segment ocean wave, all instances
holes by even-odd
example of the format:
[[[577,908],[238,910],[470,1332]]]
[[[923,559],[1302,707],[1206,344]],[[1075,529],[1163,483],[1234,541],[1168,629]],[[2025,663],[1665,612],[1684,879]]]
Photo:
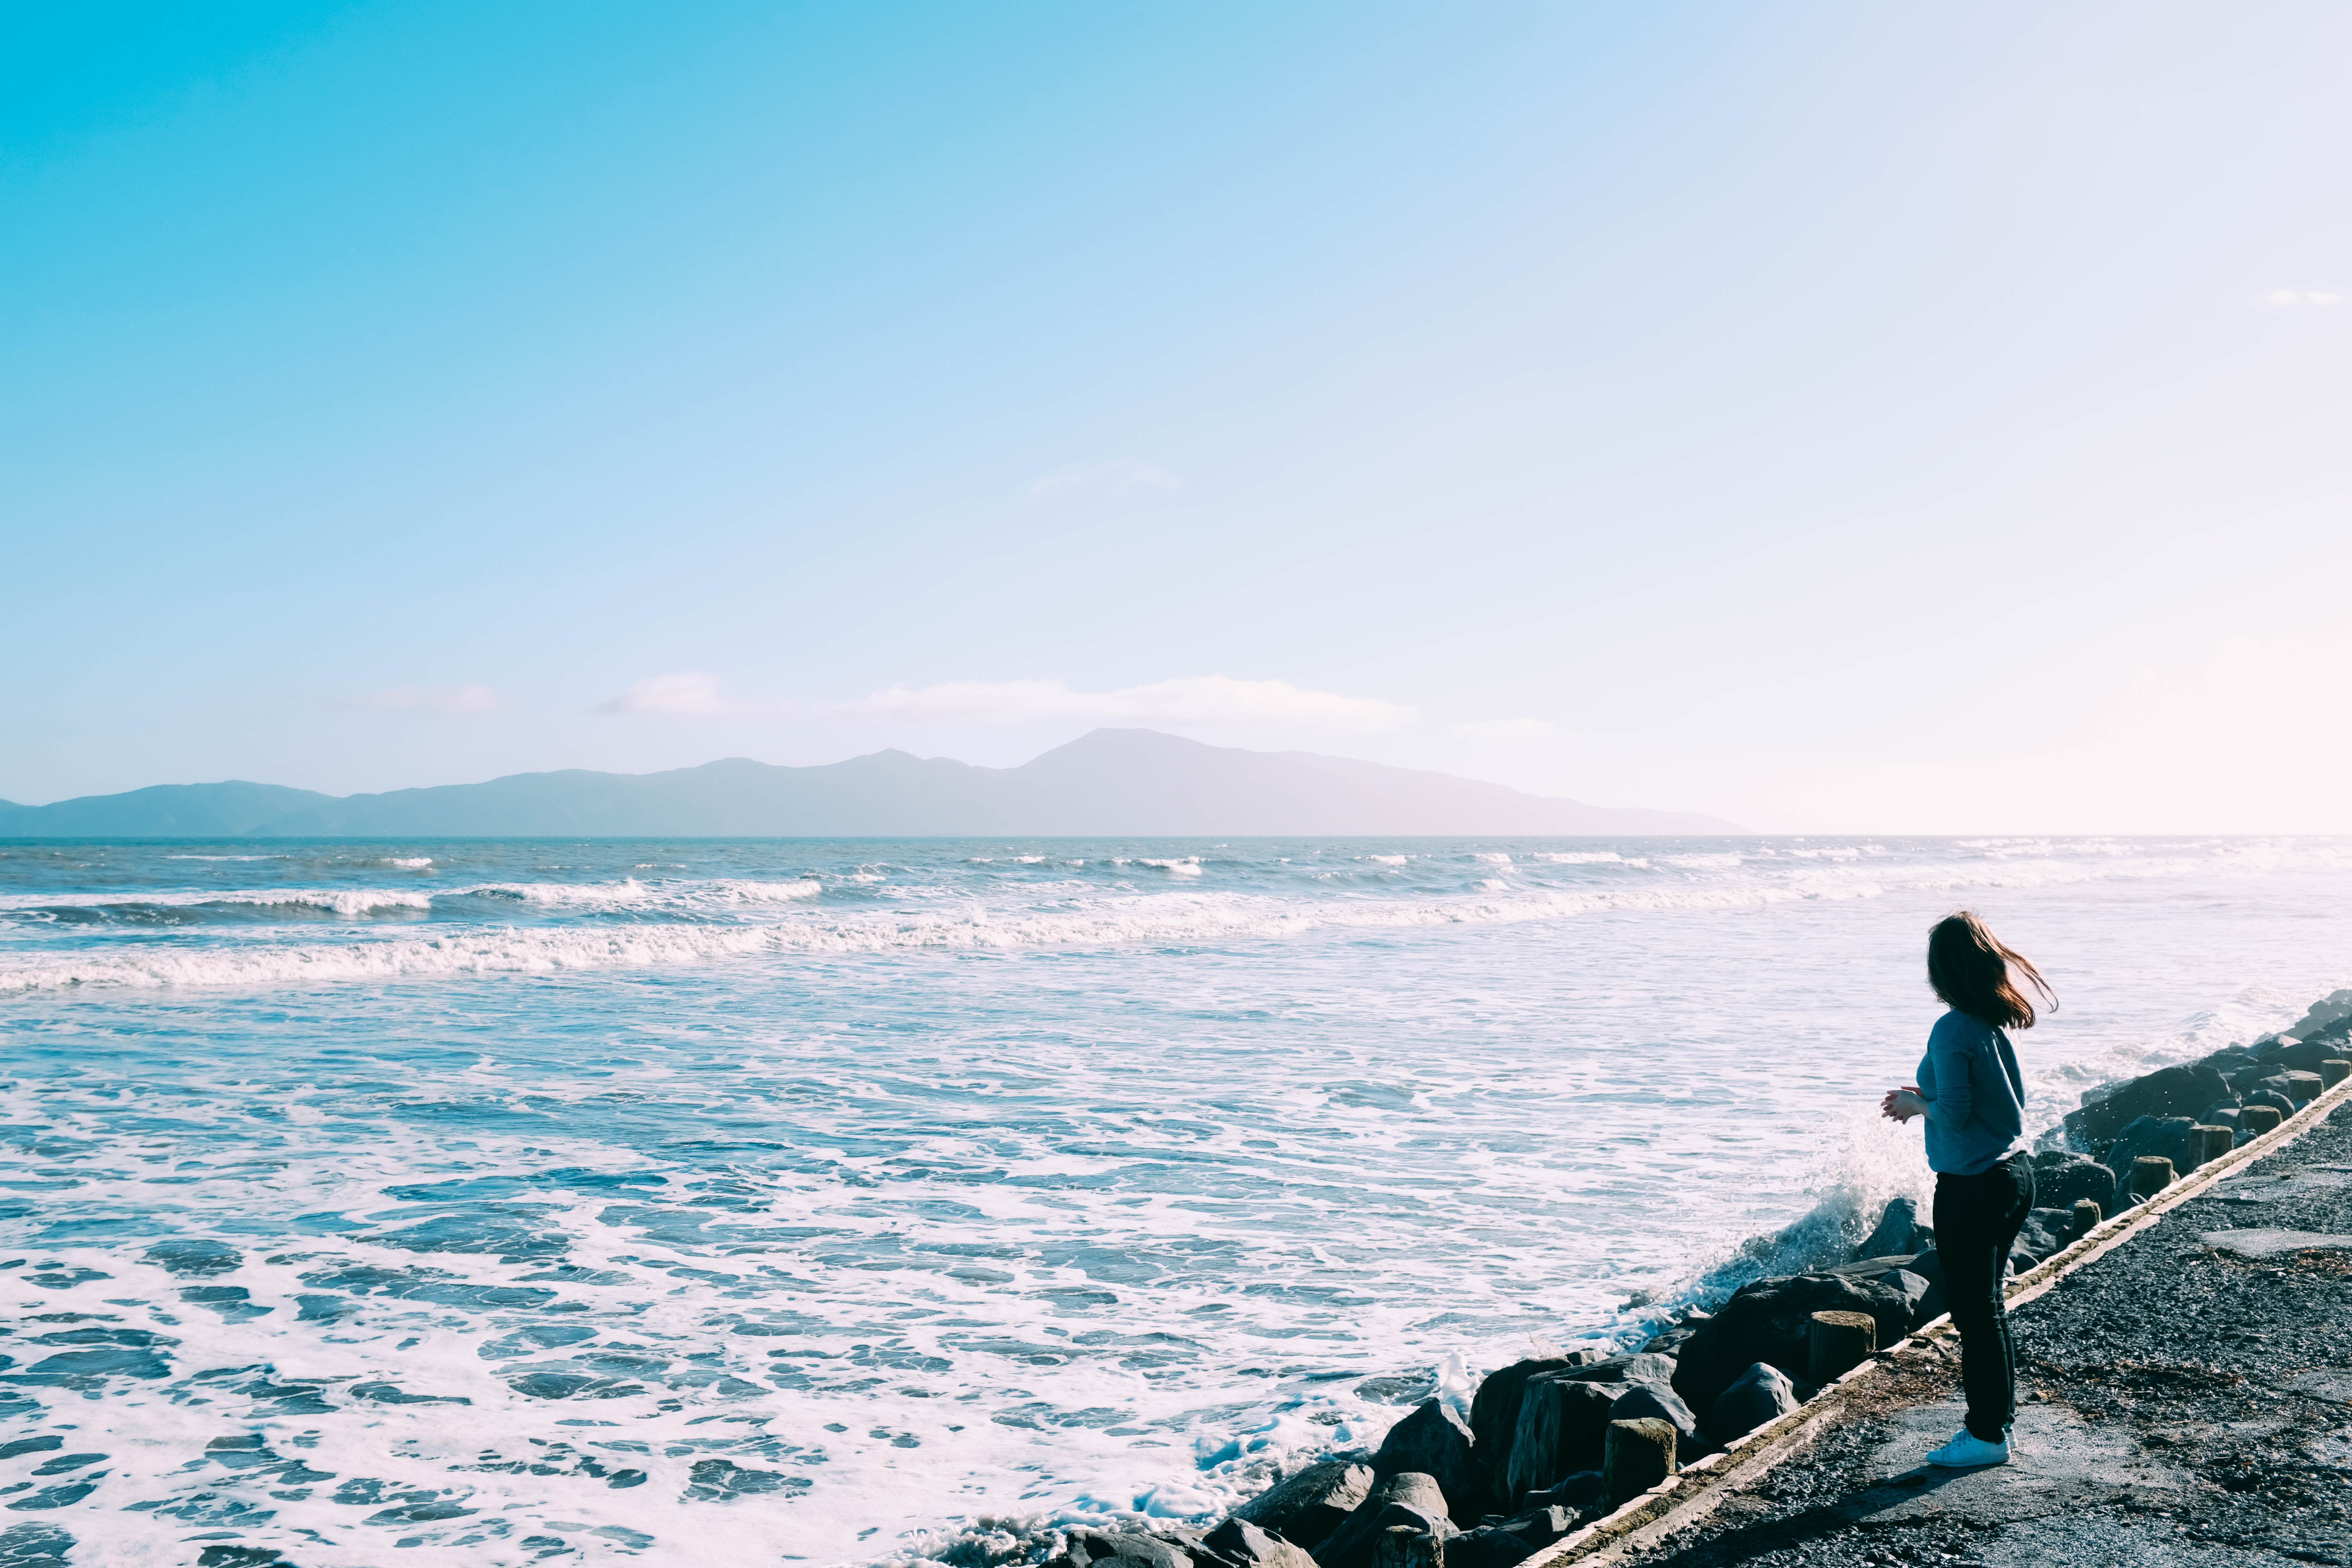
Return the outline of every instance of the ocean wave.
[[[1334,900],[1316,902],[1242,893],[1170,892],[1034,908],[812,916],[762,924],[478,928],[437,937],[338,942],[226,943],[206,950],[167,948],[32,955],[0,961],[0,993],[96,985],[229,985],[457,973],[540,973],[625,966],[690,964],[751,957],[919,951],[1002,951],[1291,938],[1318,929],[1399,929],[1461,924],[1498,924],[1578,917],[1601,911],[1752,907],[1810,896],[1793,889],[1764,887],[1669,887],[1585,891],[1512,891],[1491,880],[1483,896],[1424,900]]]
[[[0,910],[85,910],[199,909],[210,906],[255,909],[309,909],[354,918],[383,910],[428,909],[435,894],[410,889],[332,888],[275,889],[89,893],[45,893],[0,896]]]
[[[384,912],[429,910],[437,904],[471,900],[503,900],[549,910],[609,910],[704,914],[801,902],[822,895],[823,884],[813,878],[780,881],[721,879],[674,883],[644,883],[632,879],[599,883],[484,883],[435,889],[412,887],[289,888],[21,894],[0,896],[0,911],[191,910],[216,907],[239,910],[306,909],[352,918]]]

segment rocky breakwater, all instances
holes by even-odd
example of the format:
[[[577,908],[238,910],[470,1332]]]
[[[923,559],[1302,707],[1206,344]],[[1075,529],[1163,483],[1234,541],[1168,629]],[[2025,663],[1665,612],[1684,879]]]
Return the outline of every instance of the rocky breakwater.
[[[1710,1311],[1692,1307],[1637,1348],[1611,1353],[1591,1348],[1519,1361],[1486,1376],[1465,1415],[1435,1396],[1421,1402],[1373,1452],[1333,1456],[1286,1478],[1209,1530],[1072,1530],[1050,1568],[1507,1568],[1642,1493],[1690,1460],[1716,1452],[1800,1406],[1842,1373],[1944,1313],[1942,1273],[1931,1232],[1908,1197],[1893,1200],[1847,1260],[1745,1283]],[[2140,1202],[2205,1160],[2263,1131],[2352,1071],[2352,990],[2319,1002],[2294,1030],[2090,1091],[2034,1152],[2038,1200],[2011,1255],[2013,1272],[2033,1268],[2122,1207]]]

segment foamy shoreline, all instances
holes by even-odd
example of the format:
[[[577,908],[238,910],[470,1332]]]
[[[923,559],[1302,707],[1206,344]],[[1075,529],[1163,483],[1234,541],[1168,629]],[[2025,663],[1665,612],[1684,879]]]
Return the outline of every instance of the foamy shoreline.
[[[1621,1505],[1597,1468],[1545,1483],[1539,1478],[1570,1462],[1562,1415],[1538,1419],[1526,1403],[1548,1378],[1626,1390],[1584,1420],[1655,1417],[1678,1429],[1684,1461],[1706,1456],[1811,1397],[1800,1345],[1778,1389],[1755,1377],[1735,1384],[1718,1370],[1691,1382],[1686,1359],[1729,1333],[1741,1341],[1706,1358],[1720,1370],[1758,1355],[1758,1373],[1778,1360],[1755,1312],[1719,1321],[1712,1309],[1784,1299],[1804,1312],[1845,1306],[1876,1314],[1885,1344],[1943,1312],[1932,1237],[1907,1199],[1896,1199],[1863,1237],[1849,1205],[1834,1200],[1783,1230],[1755,1237],[1666,1303],[1627,1302],[1631,1323],[1587,1336],[1582,1347],[1475,1376],[1444,1367],[1378,1447],[1328,1451],[1265,1472],[1264,1489],[1223,1513],[1223,1522],[1109,1512],[973,1526],[874,1559],[884,1568],[990,1568],[1020,1563],[1071,1568],[1141,1560],[1155,1568],[1374,1568],[1372,1520],[1445,1542],[1444,1562],[1471,1568],[1507,1568]],[[2239,1147],[2319,1094],[2323,1062],[2339,1082],[2352,1074],[2352,989],[2319,999],[2289,1028],[2197,1060],[2095,1086],[2041,1135],[2034,1158],[2042,1188],[2014,1264],[2021,1271],[2063,1249],[2095,1223],[2142,1201],[2130,1178],[2143,1152],[2185,1176],[2196,1163],[2188,1127],[2226,1125]],[[2272,1113],[2268,1123],[2239,1121],[2249,1104]],[[1530,1442],[1560,1458],[1528,1458]]]

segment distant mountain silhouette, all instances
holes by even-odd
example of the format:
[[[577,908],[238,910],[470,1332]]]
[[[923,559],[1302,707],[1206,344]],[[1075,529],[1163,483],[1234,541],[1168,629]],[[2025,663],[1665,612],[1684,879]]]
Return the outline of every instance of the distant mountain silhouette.
[[[1102,729],[1012,769],[992,769],[889,750],[826,765],[788,768],[739,758],[637,776],[576,770],[510,775],[485,783],[337,797],[249,782],[161,786],[30,807],[0,803],[0,837],[760,837],[1682,835],[1739,833],[1736,825],[1699,814],[1594,806],[1434,773],[1301,752],[1260,752],[1215,746],[1148,731]]]

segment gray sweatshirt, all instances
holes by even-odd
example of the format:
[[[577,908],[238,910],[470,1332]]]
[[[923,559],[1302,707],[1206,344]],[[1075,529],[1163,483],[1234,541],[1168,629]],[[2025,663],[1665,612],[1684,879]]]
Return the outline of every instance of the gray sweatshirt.
[[[1981,1174],[2003,1158],[2021,1141],[2023,1085],[2014,1052],[2004,1032],[1979,1019],[1955,1010],[1948,1012],[1932,1028],[1927,1050],[1917,1069],[1917,1085],[1927,1103],[1925,1145],[1930,1168],[1939,1173],[1963,1175]]]

